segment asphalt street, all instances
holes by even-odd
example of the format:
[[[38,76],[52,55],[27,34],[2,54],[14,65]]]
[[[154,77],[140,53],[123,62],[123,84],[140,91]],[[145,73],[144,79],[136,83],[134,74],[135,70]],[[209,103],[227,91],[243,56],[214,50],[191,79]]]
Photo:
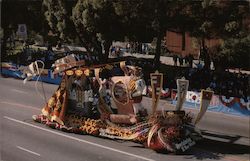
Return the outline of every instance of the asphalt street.
[[[198,126],[205,138],[196,144],[193,148],[184,154],[175,155],[171,154],[162,154],[145,148],[140,144],[135,143],[128,141],[117,141],[86,135],[80,135],[63,132],[49,128],[42,124],[36,123],[31,119],[32,115],[41,113],[41,109],[45,102],[35,89],[35,82],[28,82],[25,84],[20,80],[0,77],[0,161],[95,161],[99,160],[106,161],[134,161],[139,160],[154,161],[166,160],[170,161],[183,160],[216,160],[239,161],[248,161],[250,156],[249,123],[249,117],[245,117],[231,116],[219,113],[207,112],[204,118]],[[44,84],[47,99],[57,87],[56,85]],[[150,98],[145,98],[143,102],[144,106],[150,106]],[[160,105],[169,108],[173,108],[166,102],[161,100]],[[187,109],[196,115],[198,111]],[[40,82],[39,85],[39,91],[42,91]]]

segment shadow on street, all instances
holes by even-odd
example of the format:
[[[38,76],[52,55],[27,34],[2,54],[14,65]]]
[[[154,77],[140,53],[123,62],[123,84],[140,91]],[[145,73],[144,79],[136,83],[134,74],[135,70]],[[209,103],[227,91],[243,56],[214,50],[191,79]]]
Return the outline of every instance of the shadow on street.
[[[250,154],[250,142],[249,138],[245,138],[237,135],[232,136],[219,134],[215,134],[204,131],[202,131],[204,138],[198,142],[197,142],[196,146],[189,151],[183,154],[183,155],[187,155],[185,159],[211,159],[218,160],[224,157],[224,155],[245,155],[249,156]],[[241,144],[235,142],[238,140],[243,138],[248,140],[249,141],[245,145]],[[215,139],[206,138],[207,137],[212,137]]]

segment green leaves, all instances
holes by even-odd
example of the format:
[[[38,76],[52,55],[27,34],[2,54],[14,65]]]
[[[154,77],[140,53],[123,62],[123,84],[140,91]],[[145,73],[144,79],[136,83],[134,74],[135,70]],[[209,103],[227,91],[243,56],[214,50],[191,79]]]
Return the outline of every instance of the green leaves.
[[[250,35],[248,35],[245,33],[246,34],[241,34],[237,37],[231,38],[226,39],[221,45],[217,47],[217,49],[213,51],[214,53],[214,60],[218,62],[224,62],[220,65],[224,64],[222,65],[226,68],[230,67],[243,68],[250,69],[250,45]]]
[[[225,29],[228,33],[229,32],[237,31],[239,27],[239,23],[235,21],[232,21],[225,24]]]
[[[44,0],[43,3],[44,6],[46,10],[44,13],[45,16],[49,26],[54,32],[58,34],[60,39],[62,40],[66,39],[65,38],[66,20],[65,19],[67,13],[62,0]]]
[[[96,48],[100,54],[102,54],[101,45],[105,46],[107,53],[112,41],[117,40],[123,41],[126,36],[127,41],[150,42],[156,37],[158,37],[159,42],[155,43],[159,46],[161,40],[167,30],[173,30],[179,32],[188,32],[197,39],[195,46],[202,46],[201,40],[217,38],[228,39],[220,48],[219,52],[218,60],[222,60],[220,56],[224,58],[227,54],[229,60],[236,60],[233,53],[237,55],[245,52],[246,45],[231,39],[238,39],[237,35],[243,28],[242,18],[247,15],[249,6],[246,2],[217,0],[189,1],[155,0],[112,0],[79,0],[71,1],[71,5],[65,5],[66,1],[60,0],[42,0],[45,7],[45,16],[52,31],[58,35],[62,40],[67,38],[71,35],[73,28],[77,32],[76,36],[80,38],[82,44],[91,51]],[[233,49],[234,47],[237,51]],[[160,52],[160,50],[155,51]]]
[[[212,6],[212,4],[216,1],[212,0],[203,0],[202,3],[202,7],[205,8],[209,8],[207,7]]]

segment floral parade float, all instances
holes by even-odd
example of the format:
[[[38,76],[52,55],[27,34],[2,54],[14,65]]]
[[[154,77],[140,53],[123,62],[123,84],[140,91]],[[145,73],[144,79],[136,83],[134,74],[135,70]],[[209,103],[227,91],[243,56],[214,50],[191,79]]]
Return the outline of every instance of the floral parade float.
[[[101,65],[89,66],[84,66],[84,62],[75,61],[74,56],[68,56],[56,61],[53,66],[55,73],[62,72],[62,80],[58,88],[50,98],[41,110],[41,114],[32,116],[33,120],[37,122],[42,123],[52,128],[68,132],[80,134],[87,134],[112,139],[128,140],[143,144],[146,147],[159,152],[164,151],[177,153],[178,152],[183,152],[195,145],[196,141],[201,138],[201,134],[195,130],[195,126],[201,119],[205,113],[212,97],[213,92],[208,90],[202,90],[201,95],[200,111],[195,120],[188,114],[182,108],[188,88],[189,83],[187,79],[177,79],[177,104],[174,110],[164,110],[168,107],[162,107],[160,111],[157,107],[162,89],[163,78],[163,74],[157,72],[151,73],[152,101],[151,109],[142,105],[143,97],[142,93],[146,86],[145,82],[142,78],[142,73],[141,68],[133,66],[126,65],[125,61]],[[37,63],[28,66],[30,70],[26,70],[26,75],[39,75],[39,69]],[[122,75],[117,76],[115,71],[118,69],[121,71]]]

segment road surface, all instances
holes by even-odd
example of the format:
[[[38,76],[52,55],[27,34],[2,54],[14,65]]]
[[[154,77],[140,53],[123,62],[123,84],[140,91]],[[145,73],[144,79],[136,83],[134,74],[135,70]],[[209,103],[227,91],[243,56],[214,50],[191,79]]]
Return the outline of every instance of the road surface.
[[[35,90],[35,82],[28,82],[24,85],[21,80],[0,77],[0,161],[99,161],[118,161],[155,161],[166,160],[170,161],[185,160],[214,160],[245,161],[249,160],[250,155],[249,136],[249,118],[243,117],[238,117],[215,113],[207,113],[204,119],[199,125],[205,138],[189,151],[184,154],[179,155],[167,154],[161,154],[149,149],[144,148],[139,144],[131,142],[117,141],[86,135],[81,135],[66,133],[46,127],[45,125],[33,122],[31,116],[35,114],[40,114],[44,101]],[[49,84],[44,84],[47,99],[58,86]],[[143,103],[146,105],[150,105],[150,99],[146,97]],[[167,102],[161,101],[160,104],[165,106]],[[191,112],[197,113],[196,110]]]

